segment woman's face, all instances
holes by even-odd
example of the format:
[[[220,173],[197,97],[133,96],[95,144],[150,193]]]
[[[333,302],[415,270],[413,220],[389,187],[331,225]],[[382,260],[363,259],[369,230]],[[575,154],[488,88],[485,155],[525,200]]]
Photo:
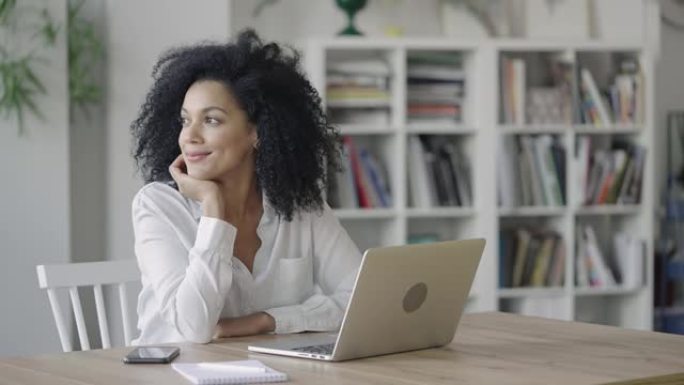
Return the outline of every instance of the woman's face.
[[[211,80],[202,80],[194,83],[186,92],[181,111],[182,130],[178,139],[180,147],[186,163],[188,175],[194,178],[204,180],[218,180],[230,172],[237,170],[249,162],[253,162],[254,147],[257,141],[256,129],[248,120],[246,113],[238,104],[232,94],[223,83]]]

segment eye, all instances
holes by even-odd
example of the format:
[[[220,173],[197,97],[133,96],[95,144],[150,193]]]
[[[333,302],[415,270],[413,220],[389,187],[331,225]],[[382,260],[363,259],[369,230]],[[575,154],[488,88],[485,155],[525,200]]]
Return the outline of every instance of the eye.
[[[189,125],[189,119],[185,117],[180,117],[179,119],[179,123],[180,121],[182,127],[185,127]]]
[[[217,119],[213,117],[206,117],[205,120],[206,123],[210,125],[219,125],[221,122]]]

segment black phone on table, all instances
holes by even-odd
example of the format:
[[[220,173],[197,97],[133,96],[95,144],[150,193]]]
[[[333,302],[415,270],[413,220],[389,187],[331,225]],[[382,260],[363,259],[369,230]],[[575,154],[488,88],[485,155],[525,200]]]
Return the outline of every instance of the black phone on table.
[[[179,347],[169,346],[144,346],[136,348],[123,358],[124,363],[169,363],[179,355],[180,351]]]

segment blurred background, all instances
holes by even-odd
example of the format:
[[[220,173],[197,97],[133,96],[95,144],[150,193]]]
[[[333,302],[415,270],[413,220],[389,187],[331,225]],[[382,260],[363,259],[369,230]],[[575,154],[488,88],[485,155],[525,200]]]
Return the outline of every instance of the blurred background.
[[[304,51],[305,68],[344,132],[375,156],[388,179],[386,189],[378,193],[376,205],[364,205],[359,195],[349,205],[341,188],[330,192],[344,224],[361,247],[481,235],[489,239],[488,255],[481,266],[471,310],[506,310],[639,328],[664,328],[656,317],[661,307],[675,309],[684,299],[676,283],[665,283],[654,274],[678,255],[678,209],[667,210],[666,203],[682,198],[676,171],[681,170],[684,97],[684,2],[675,0],[493,0],[471,1],[421,0],[192,0],[0,0],[0,162],[5,168],[0,189],[0,356],[58,352],[60,346],[46,294],[37,287],[36,264],[134,259],[130,206],[132,197],[142,185],[132,161],[129,128],[151,83],[151,68],[161,53],[171,47],[208,40],[225,41],[246,27],[254,28],[264,39],[285,43]],[[641,146],[645,159],[640,199],[623,208],[594,209],[595,203],[573,193],[575,176],[557,174],[565,193],[556,204],[508,200],[505,175],[497,174],[497,162],[489,158],[496,148],[525,146],[526,136],[541,147],[545,136],[573,160],[589,136],[594,147],[617,152],[623,139],[631,145],[614,162],[634,160],[634,146]],[[574,259],[576,245],[586,234],[576,235],[575,227],[594,226],[611,251],[615,229],[635,232],[643,250],[636,288],[624,290],[582,283]],[[540,285],[559,289],[529,292],[523,282],[509,282],[504,267],[514,262],[506,251],[506,239],[520,245],[519,234],[508,236],[521,226],[534,227],[540,222],[557,231],[567,246],[559,280]],[[471,190],[450,201],[448,192],[431,202],[421,202],[416,184],[427,183],[438,189],[441,182],[420,179],[421,170],[405,172],[401,165],[431,145],[429,137],[449,138],[468,160]],[[568,121],[536,120],[533,109],[516,106],[504,96],[520,83],[531,106],[536,92],[542,104],[552,96],[531,89],[544,86],[554,70],[547,64],[556,59],[570,66],[575,92]],[[464,85],[467,92],[455,110],[415,103],[411,79],[433,78],[441,53],[456,54],[452,72],[444,71],[443,82]],[[386,65],[379,102],[356,103],[340,85],[359,75],[358,63],[372,67],[379,56]],[[617,74],[628,80],[629,94],[642,105],[640,113],[622,120],[612,97],[622,98]],[[591,93],[579,68],[590,68],[603,97],[594,94],[595,112],[584,104]],[[355,13],[354,24],[362,36],[337,37],[348,24],[347,12]],[[432,53],[427,76],[410,67]],[[594,117],[605,101],[613,123]],[[536,293],[554,303],[549,306],[525,302]],[[603,126],[613,130],[596,136],[588,127]],[[112,321],[114,341],[122,341],[118,322]],[[506,137],[500,129],[511,129],[511,144]],[[117,318],[116,304],[112,304],[110,317]],[[137,290],[131,290],[131,304],[135,304]],[[454,208],[438,214],[442,205]],[[86,322],[97,325],[92,315]]]

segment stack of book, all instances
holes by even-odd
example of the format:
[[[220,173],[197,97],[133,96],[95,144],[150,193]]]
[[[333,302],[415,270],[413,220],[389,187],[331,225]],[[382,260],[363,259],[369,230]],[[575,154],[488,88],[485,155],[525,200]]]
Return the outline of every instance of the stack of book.
[[[640,202],[646,149],[643,146],[626,142],[615,142],[611,149],[598,149],[592,150],[592,136],[582,136],[577,139],[576,163],[577,177],[575,185],[581,202],[586,205],[609,204],[636,204]]]
[[[536,136],[523,135],[514,137],[505,137],[503,141],[497,169],[499,179],[498,190],[499,203],[501,207],[536,206],[563,206],[566,201],[565,192],[566,170],[565,149],[559,139],[550,135],[542,135]]]
[[[359,208],[392,208],[393,202],[386,171],[382,163],[364,146],[356,144],[351,137],[344,137],[343,149],[344,153],[342,170],[329,178],[328,201],[331,207],[352,209]]]
[[[580,86],[580,98],[579,109],[580,121],[585,124],[591,124],[597,126],[607,126],[613,123],[626,124],[633,124],[643,121],[644,108],[642,75],[636,60],[625,60],[620,63],[619,70],[605,90],[599,89],[590,71],[586,68],[580,68],[579,72]]]
[[[453,140],[447,137],[420,135],[422,136],[410,136],[408,144],[408,162],[410,203],[413,207],[422,208],[429,208],[439,206],[472,206],[472,194],[469,162]]]
[[[389,121],[389,111],[390,99],[389,84],[391,73],[389,65],[380,58],[339,61],[327,64],[327,82],[326,89],[328,113],[330,121],[336,124],[366,124],[387,125]]]
[[[407,119],[409,123],[452,123],[461,122],[463,118],[462,103],[465,93],[465,76],[462,66],[462,55],[457,52],[413,52],[408,56],[407,79]]]
[[[608,288],[619,286],[630,289],[639,287],[643,281],[644,255],[644,243],[626,233],[620,232],[613,235],[613,253],[606,255],[600,249],[594,229],[590,226],[578,226],[576,239],[577,243],[576,249],[575,272],[576,286],[581,287]]]
[[[563,285],[564,280],[566,249],[562,238],[556,231],[521,228],[515,228],[502,231],[500,235],[499,261],[499,287],[504,288],[533,287],[558,287]]]

